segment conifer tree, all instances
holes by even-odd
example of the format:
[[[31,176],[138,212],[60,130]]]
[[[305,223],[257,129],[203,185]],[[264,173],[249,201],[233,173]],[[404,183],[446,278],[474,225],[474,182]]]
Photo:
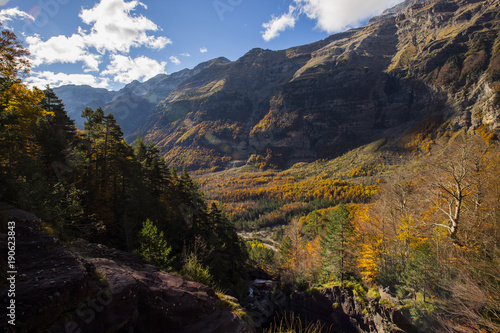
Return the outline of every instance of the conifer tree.
[[[37,122],[37,127],[35,133],[35,138],[41,149],[41,154],[42,160],[49,175],[53,175],[61,178],[61,168],[69,169],[65,162],[71,146],[76,139],[76,128],[74,122],[68,116],[61,101],[49,86],[44,92],[44,97],[38,106],[51,113],[46,118],[40,118]]]
[[[137,251],[140,256],[146,261],[163,269],[167,270],[171,269],[172,258],[170,255],[172,248],[169,247],[165,239],[163,231],[159,231],[158,229],[151,220],[147,219],[144,223],[139,237],[139,247]]]
[[[349,213],[345,205],[339,205],[337,211],[333,211],[325,233],[320,242],[322,251],[323,262],[322,267],[322,274],[324,279],[329,280],[331,276],[343,281],[348,271],[347,260],[348,255],[347,246],[353,235],[353,227],[349,218]]]

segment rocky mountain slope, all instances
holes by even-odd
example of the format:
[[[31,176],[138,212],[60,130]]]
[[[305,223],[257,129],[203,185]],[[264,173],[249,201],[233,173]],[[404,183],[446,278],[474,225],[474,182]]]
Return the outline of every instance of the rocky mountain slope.
[[[230,62],[225,59],[215,59],[196,73],[192,73],[153,95],[151,102],[144,102],[155,84],[141,93],[146,84],[133,83],[108,109],[118,113],[131,107],[128,116],[139,128],[123,125],[131,140],[139,135],[158,143],[169,163],[194,169],[218,169],[246,163],[253,163],[269,167],[286,167],[297,162],[334,157],[350,149],[400,131],[407,131],[424,119],[435,116],[436,126],[474,128],[483,125],[495,129],[500,127],[500,10],[498,0],[429,0],[425,1],[406,1],[372,20],[364,27],[333,35],[319,42],[279,51],[253,49],[236,61]],[[148,105],[140,110],[135,105]]]
[[[79,128],[83,128],[83,118],[80,117],[81,113],[85,107],[90,107],[94,109],[98,107],[102,107],[106,113],[113,113],[122,127],[125,133],[133,133],[137,128],[137,124],[141,124],[159,102],[162,100],[181,83],[200,72],[209,66],[214,61],[209,61],[200,64],[193,69],[187,69],[168,75],[164,74],[160,74],[142,83],[138,81],[134,81],[127,85],[119,91],[109,91],[105,89],[94,88],[87,86],[66,85],[53,89],[59,98],[63,100],[66,109],[71,118],[75,120],[76,124]],[[215,61],[229,61],[228,59],[221,58]]]

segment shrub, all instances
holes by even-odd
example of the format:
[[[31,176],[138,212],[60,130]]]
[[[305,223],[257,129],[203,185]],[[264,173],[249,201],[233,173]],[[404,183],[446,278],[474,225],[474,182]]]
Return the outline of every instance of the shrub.
[[[181,271],[182,276],[186,279],[190,280],[206,285],[211,286],[213,279],[210,273],[208,268],[203,266],[199,261],[195,253],[190,253],[185,260],[185,263]]]

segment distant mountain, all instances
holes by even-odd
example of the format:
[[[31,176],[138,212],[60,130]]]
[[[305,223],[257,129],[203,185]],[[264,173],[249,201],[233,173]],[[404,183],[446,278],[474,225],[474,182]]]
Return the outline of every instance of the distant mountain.
[[[62,86],[54,89],[57,96],[63,100],[66,109],[79,128],[83,128],[83,120],[81,117],[81,113],[85,107],[90,107],[94,109],[98,107],[102,107],[106,113],[113,113],[122,127],[125,134],[132,134],[146,118],[156,105],[168,95],[181,83],[209,66],[215,61],[219,62],[230,61],[224,58],[220,58],[206,62],[200,64],[193,69],[185,69],[169,75],[163,74],[158,75],[143,83],[138,81],[134,81],[118,91],[110,91],[100,88],[95,88],[84,85],[79,86],[73,85]]]
[[[404,2],[373,19],[364,27],[333,35],[321,41],[280,51],[253,49],[235,62],[218,58],[182,76],[160,76],[142,84],[132,83],[113,96],[105,109],[126,117],[118,117],[130,139],[140,136],[157,142],[169,163],[194,169],[218,169],[244,163],[283,167],[302,161],[334,157],[354,147],[410,129],[420,121],[432,117],[437,126],[444,126],[449,129],[474,128],[482,125],[500,129],[500,8],[497,0],[414,0]],[[56,91],[68,106],[68,101]]]

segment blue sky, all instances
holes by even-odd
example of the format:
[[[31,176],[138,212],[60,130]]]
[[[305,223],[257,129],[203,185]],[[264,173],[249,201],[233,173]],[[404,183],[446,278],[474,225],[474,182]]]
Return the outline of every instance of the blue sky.
[[[55,87],[64,84],[84,84],[111,89],[118,89],[135,79],[143,81],[160,73],[172,73],[185,68],[192,68],[201,62],[221,56],[235,60],[254,47],[276,50],[309,43],[325,38],[330,34],[363,24],[370,17],[402,1],[399,0],[164,0],[0,0],[0,17],[3,27],[14,31],[31,52],[32,64],[31,83],[40,87],[50,84]]]

